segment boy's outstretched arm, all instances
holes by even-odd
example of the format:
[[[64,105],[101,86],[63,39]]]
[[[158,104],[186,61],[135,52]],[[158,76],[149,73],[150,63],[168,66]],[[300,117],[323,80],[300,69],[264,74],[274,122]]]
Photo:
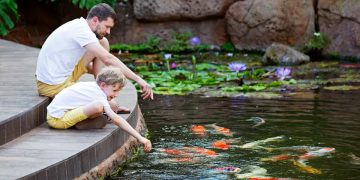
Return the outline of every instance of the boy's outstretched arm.
[[[137,139],[144,145],[144,148],[145,152],[150,152],[152,148],[152,146],[151,141],[146,138],[145,138],[138,133],[127,121],[118,115],[109,107],[104,107],[105,112],[111,119],[113,123],[119,127],[124,130]]]

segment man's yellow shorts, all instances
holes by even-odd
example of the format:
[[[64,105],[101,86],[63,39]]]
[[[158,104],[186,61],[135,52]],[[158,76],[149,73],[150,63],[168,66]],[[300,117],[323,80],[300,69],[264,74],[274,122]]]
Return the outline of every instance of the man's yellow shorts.
[[[37,80],[37,84],[38,90],[39,95],[46,96],[52,98],[62,90],[67,87],[71,86],[72,85],[84,74],[88,72],[87,68],[86,67],[85,63],[82,58],[77,65],[75,67],[71,75],[61,84],[55,85],[50,85]]]
[[[78,107],[78,108],[65,112],[64,116],[60,118],[56,118],[49,115],[47,115],[47,123],[48,123],[50,127],[57,129],[67,129],[73,126],[77,123],[82,121],[88,118],[84,113],[83,107]]]

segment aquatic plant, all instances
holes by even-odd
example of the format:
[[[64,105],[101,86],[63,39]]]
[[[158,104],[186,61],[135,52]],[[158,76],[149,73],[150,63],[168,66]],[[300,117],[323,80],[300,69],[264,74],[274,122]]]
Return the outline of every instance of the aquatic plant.
[[[319,32],[315,32],[312,37],[310,37],[308,41],[305,43],[304,50],[305,53],[308,54],[313,57],[317,57],[322,53],[323,49],[327,46],[328,42],[327,38],[326,37],[323,33]]]
[[[235,52],[235,47],[232,42],[225,42],[221,47],[221,51],[229,53],[231,52]]]
[[[171,64],[171,69],[176,69],[177,68],[177,64],[174,62],[172,63]]]
[[[164,54],[164,59],[166,63],[167,70],[170,71],[170,59],[172,58],[172,54]]]
[[[281,80],[283,80],[291,74],[291,69],[289,68],[284,67],[280,67],[276,69],[276,76]]]

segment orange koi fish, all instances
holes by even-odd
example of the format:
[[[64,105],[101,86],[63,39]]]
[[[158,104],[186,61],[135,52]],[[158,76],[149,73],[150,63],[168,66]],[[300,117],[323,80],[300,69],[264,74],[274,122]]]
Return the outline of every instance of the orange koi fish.
[[[205,135],[206,131],[205,127],[201,125],[193,125],[191,126],[191,130],[194,134],[201,135]]]
[[[212,147],[219,149],[226,150],[228,150],[230,146],[225,142],[223,141],[216,141],[212,143]]]
[[[331,153],[334,153],[335,152],[335,148],[325,147],[326,148],[322,148],[314,151],[311,151],[300,156],[299,157],[298,159],[301,161],[307,160],[310,159],[317,157],[319,157],[327,155]]]
[[[218,154],[214,151],[204,148],[198,147],[186,147],[184,148],[190,151],[192,151],[198,153],[202,155],[211,156],[217,156]]]
[[[214,127],[214,129],[217,133],[222,134],[226,136],[233,136],[233,132],[230,131],[230,129],[224,127],[218,126],[216,124],[212,124],[210,125],[213,129]]]
[[[196,162],[196,160],[195,162],[193,158],[174,158],[173,160],[177,162],[187,162],[192,163]]]
[[[188,153],[182,150],[178,149],[160,149],[160,151],[165,153],[169,155],[189,155]]]
[[[291,158],[291,156],[287,154],[279,154],[281,155],[277,155],[266,158],[261,158],[260,161],[264,161],[262,162],[267,161],[275,162],[278,161],[287,160]]]

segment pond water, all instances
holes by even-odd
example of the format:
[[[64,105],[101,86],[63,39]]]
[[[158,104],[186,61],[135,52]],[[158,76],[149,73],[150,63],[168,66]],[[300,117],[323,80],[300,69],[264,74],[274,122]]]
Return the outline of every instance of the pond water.
[[[249,173],[257,170],[261,172],[258,176],[281,178],[312,179],[360,179],[360,112],[360,91],[337,92],[333,91],[323,91],[307,98],[251,99],[242,97],[230,98],[212,98],[196,96],[156,96],[154,101],[140,101],[140,105],[147,123],[154,149],[151,153],[143,154],[136,160],[128,164],[122,172],[118,175],[117,179],[235,179],[244,175],[239,174]],[[261,140],[281,135],[281,141],[275,141],[267,142],[251,148],[241,148],[241,145],[258,140]],[[335,152],[315,155],[315,157],[301,160],[301,155],[318,150],[325,147],[335,148]],[[216,130],[211,126],[214,122],[218,126],[229,128],[234,135],[227,136]],[[211,145],[219,139],[229,145],[229,149],[217,149]],[[193,125],[203,125],[206,133],[201,135],[194,133],[191,129]],[[224,173],[222,167],[237,167],[242,170],[234,174]],[[216,155],[210,155],[194,149],[204,148],[214,151]],[[279,157],[285,157],[271,161],[264,159],[276,155],[285,155]],[[258,124],[260,118],[266,121],[262,124]]]

